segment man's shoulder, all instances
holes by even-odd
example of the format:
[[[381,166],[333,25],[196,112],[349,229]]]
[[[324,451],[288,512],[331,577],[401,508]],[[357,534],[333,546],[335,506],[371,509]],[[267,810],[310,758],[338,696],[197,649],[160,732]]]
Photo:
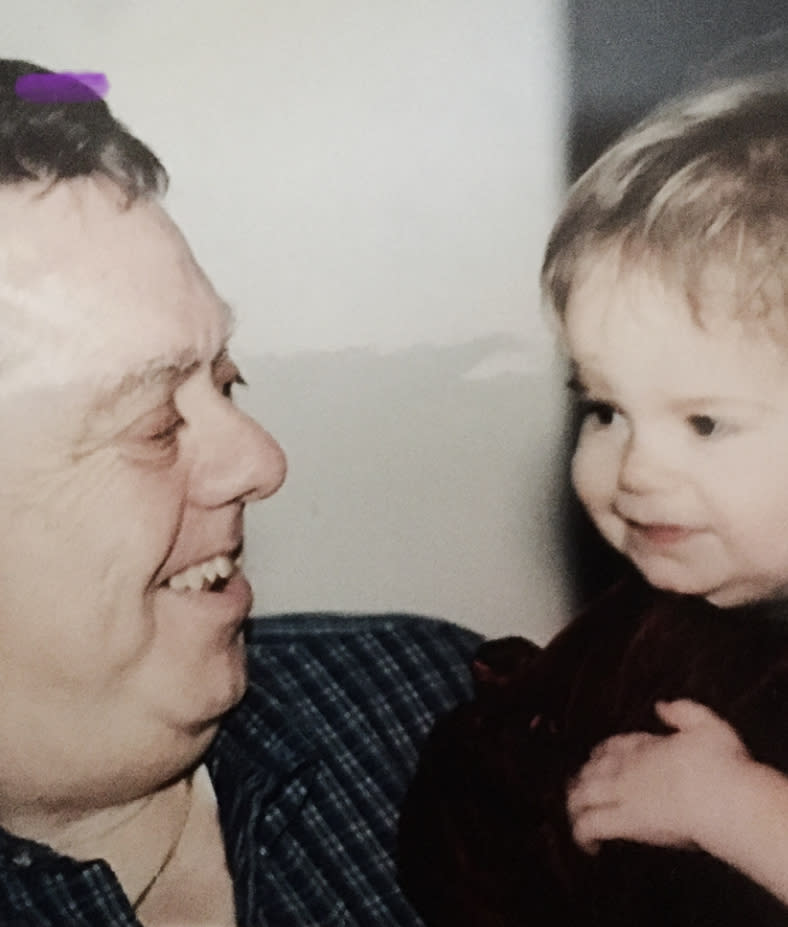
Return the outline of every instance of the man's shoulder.
[[[331,612],[275,615],[251,620],[247,637],[251,680],[297,715],[304,711],[313,719],[316,707],[322,716],[373,714],[392,722],[395,718],[422,731],[439,715],[471,696],[470,662],[482,639],[479,634],[448,621],[409,614],[348,614]]]
[[[470,663],[481,636],[449,622],[403,614],[372,615],[314,613],[267,616],[248,622],[249,685],[244,702],[226,719],[211,756],[216,769],[231,769],[231,775],[213,777],[231,805],[244,792],[238,781],[259,783],[248,807],[260,815],[253,845],[266,848],[265,914],[268,923],[416,925],[420,922],[396,886],[394,859],[399,808],[416,768],[420,748],[437,718],[471,696]]]
[[[380,613],[372,614],[337,612],[294,612],[254,617],[249,622],[247,640],[251,648],[259,647],[341,646],[350,640],[373,639],[398,640],[404,643],[412,641],[418,646],[436,645],[440,647],[458,648],[464,653],[473,652],[483,639],[479,633],[444,619],[408,613]]]

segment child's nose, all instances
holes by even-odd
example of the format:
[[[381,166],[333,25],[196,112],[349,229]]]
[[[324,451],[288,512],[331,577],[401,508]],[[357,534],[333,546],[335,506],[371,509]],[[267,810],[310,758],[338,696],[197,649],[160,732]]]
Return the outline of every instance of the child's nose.
[[[633,433],[630,437],[623,451],[618,474],[618,486],[622,491],[639,494],[651,492],[661,489],[665,485],[670,468],[664,451],[654,439]]]

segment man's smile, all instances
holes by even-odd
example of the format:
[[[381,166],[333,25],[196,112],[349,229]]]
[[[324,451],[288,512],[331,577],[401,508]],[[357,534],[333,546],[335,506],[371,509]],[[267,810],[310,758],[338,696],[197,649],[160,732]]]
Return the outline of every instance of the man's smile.
[[[222,591],[233,574],[240,570],[242,553],[242,543],[227,554],[219,554],[188,566],[171,576],[164,585],[176,592]]]

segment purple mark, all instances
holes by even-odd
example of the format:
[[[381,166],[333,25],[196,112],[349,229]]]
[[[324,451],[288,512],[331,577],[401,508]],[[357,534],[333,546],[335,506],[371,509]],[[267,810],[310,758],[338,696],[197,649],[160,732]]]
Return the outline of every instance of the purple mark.
[[[110,85],[105,74],[96,72],[60,72],[51,74],[32,73],[20,76],[15,83],[15,94],[20,98],[32,103],[72,103],[97,101],[107,93]]]

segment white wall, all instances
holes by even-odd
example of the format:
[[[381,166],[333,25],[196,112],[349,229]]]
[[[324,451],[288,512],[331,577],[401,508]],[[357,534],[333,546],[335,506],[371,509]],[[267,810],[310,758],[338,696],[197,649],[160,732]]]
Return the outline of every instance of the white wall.
[[[316,609],[415,610],[449,617],[492,634],[521,631],[543,641],[566,615],[559,522],[561,403],[551,338],[541,318],[536,281],[542,243],[560,198],[565,84],[560,3],[555,0],[253,0],[29,0],[3,21],[3,53],[59,69],[104,71],[110,80],[109,102],[120,117],[159,153],[173,176],[168,203],[209,273],[240,316],[236,349],[252,387],[244,401],[277,435],[290,455],[290,476],[280,495],[249,514],[248,566],[257,594],[257,611]]]

